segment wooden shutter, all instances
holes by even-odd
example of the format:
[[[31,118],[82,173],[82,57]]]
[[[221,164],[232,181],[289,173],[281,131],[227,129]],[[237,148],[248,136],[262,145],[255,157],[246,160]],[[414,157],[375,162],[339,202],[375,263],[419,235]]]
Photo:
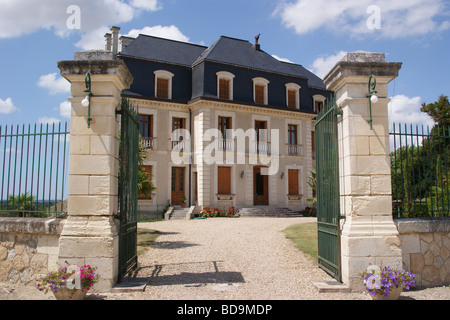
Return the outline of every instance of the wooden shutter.
[[[255,103],[258,104],[265,104],[265,98],[264,100],[265,92],[265,86],[263,85],[255,85]]]
[[[299,193],[298,174],[298,170],[295,170],[292,169],[288,170],[288,185],[289,191],[288,189],[289,195],[298,195]]]
[[[157,98],[166,99],[170,98],[169,97],[169,79],[159,78],[157,80]]]
[[[297,97],[296,90],[288,90],[288,108],[292,109],[296,109],[297,105],[296,103]]]
[[[218,194],[231,194],[231,167],[218,167]]]
[[[230,98],[230,80],[226,79],[219,79],[219,98],[222,99],[229,100]]]

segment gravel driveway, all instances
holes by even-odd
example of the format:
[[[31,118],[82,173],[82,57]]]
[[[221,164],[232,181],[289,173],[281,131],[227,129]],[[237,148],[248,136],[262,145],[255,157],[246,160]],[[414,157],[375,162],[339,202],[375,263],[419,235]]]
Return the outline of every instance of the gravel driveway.
[[[139,269],[136,277],[151,279],[144,291],[123,293],[89,294],[87,299],[125,300],[129,299],[138,300],[322,300],[366,300],[371,298],[365,293],[349,293],[335,292],[321,293],[312,285],[311,280],[331,280],[331,278],[286,239],[282,231],[292,224],[314,222],[315,218],[241,218],[236,219],[224,218],[217,218],[201,220],[176,220],[151,223],[140,223],[138,227],[157,230],[162,233],[151,248],[139,258]],[[30,286],[26,288],[4,284],[0,286],[0,299],[53,299],[52,295],[38,297],[35,289]],[[443,287],[402,293],[401,299],[450,300],[450,287]],[[25,290],[32,291],[32,295],[26,296]]]

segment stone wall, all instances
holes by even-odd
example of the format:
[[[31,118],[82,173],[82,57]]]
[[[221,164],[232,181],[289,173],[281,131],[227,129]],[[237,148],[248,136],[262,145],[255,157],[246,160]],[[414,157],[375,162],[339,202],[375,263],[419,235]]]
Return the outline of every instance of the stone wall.
[[[444,218],[414,219],[400,219],[395,221],[398,228],[403,258],[404,268],[416,274],[417,286],[428,287],[446,285],[450,285],[450,217]]]
[[[0,282],[8,282],[14,284],[34,284],[36,278],[45,275],[49,271],[56,270],[58,266],[57,264],[59,251],[59,237],[65,221],[61,219],[14,218],[0,218]]]

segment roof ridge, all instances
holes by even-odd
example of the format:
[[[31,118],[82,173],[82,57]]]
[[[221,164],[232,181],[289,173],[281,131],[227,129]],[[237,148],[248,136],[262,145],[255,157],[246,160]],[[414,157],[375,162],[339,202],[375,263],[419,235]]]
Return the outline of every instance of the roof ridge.
[[[150,37],[151,38],[157,39],[174,42],[188,45],[200,47],[207,48],[207,46],[202,45],[189,42],[167,38],[159,37],[146,34],[139,34],[138,36]],[[137,38],[136,36],[135,40]]]

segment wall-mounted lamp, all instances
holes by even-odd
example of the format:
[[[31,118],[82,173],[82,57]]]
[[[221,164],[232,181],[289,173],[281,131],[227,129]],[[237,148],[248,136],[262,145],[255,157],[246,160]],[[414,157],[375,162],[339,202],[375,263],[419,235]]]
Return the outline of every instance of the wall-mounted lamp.
[[[244,171],[241,171],[240,176],[242,179],[244,176]]]
[[[281,177],[282,180],[284,177],[284,172],[282,172],[280,177]]]
[[[90,128],[90,122],[92,119],[90,116],[90,102],[92,94],[91,89],[91,80],[90,73],[88,72],[85,77],[85,85],[86,89],[83,91],[88,94],[86,96],[81,102],[82,106],[83,106],[88,108],[88,112],[87,119],[88,128]]]
[[[375,104],[378,102],[378,98],[376,94],[378,92],[374,89],[376,89],[376,79],[374,75],[371,75],[369,79],[369,85],[368,83],[369,93],[367,97],[368,99],[369,97],[369,109],[370,117],[368,121],[370,124],[370,129],[373,130],[372,109],[372,103]]]

